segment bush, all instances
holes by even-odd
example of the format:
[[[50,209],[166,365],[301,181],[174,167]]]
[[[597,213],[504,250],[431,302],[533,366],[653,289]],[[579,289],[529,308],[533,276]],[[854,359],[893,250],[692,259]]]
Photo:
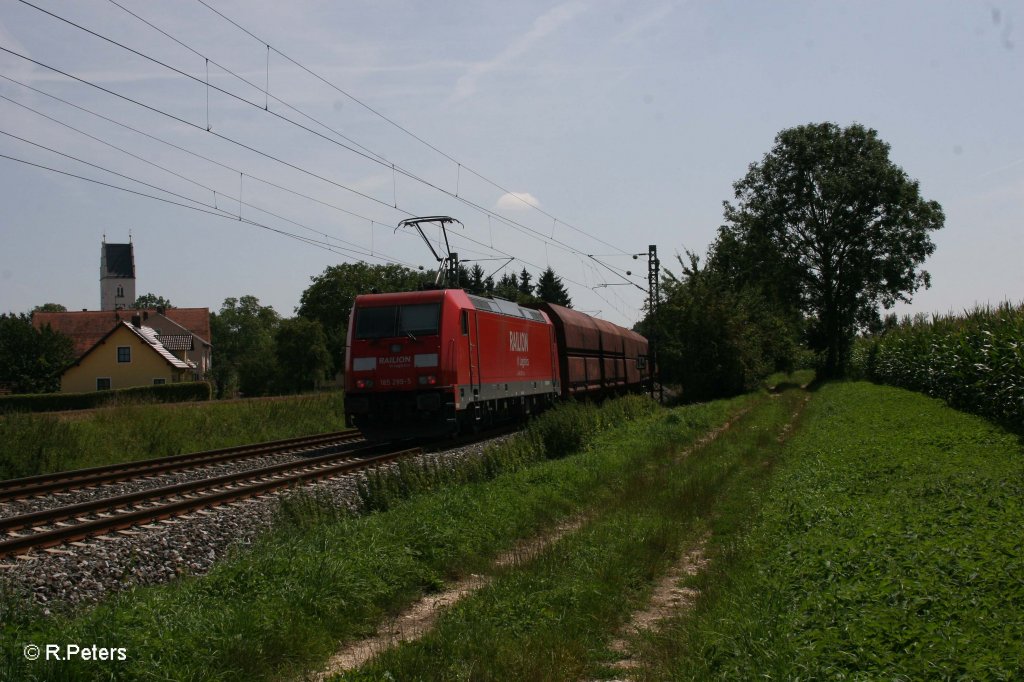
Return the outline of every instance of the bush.
[[[0,396],[0,414],[14,412],[42,412],[87,409],[125,403],[169,403],[210,400],[212,396],[211,384],[204,382],[187,382],[85,393],[56,393]]]

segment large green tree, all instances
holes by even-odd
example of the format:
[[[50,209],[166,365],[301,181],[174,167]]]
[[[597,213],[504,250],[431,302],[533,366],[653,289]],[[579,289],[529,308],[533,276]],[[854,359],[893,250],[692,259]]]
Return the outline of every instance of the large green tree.
[[[279,385],[282,390],[289,392],[296,392],[316,388],[325,377],[331,365],[326,336],[320,322],[301,317],[295,317],[290,319],[282,320],[275,334],[275,352],[280,375]]]
[[[330,266],[319,275],[311,278],[312,283],[302,294],[296,313],[302,317],[320,322],[326,335],[328,348],[332,363],[331,371],[338,372],[344,365],[343,357],[350,311],[357,295],[375,292],[389,292],[417,290],[427,277],[432,282],[434,277],[430,272],[422,273],[397,264],[374,265],[358,262]]]
[[[929,274],[919,267],[935,247],[928,234],[943,227],[944,215],[939,203],[922,198],[918,184],[889,159],[890,148],[873,130],[857,124],[842,128],[833,123],[801,125],[778,133],[773,148],[734,185],[736,204],[725,202],[726,225],[721,228],[715,248],[720,263],[752,280],[771,283],[764,288],[779,297],[791,296],[791,304],[808,316],[811,346],[824,354],[824,372],[828,377],[843,373],[856,329],[878,321],[878,307],[890,308],[896,301],[908,301],[917,288],[929,285]]]
[[[0,315],[0,383],[16,393],[38,393],[59,391],[61,373],[74,359],[72,339],[54,330],[48,324],[41,329],[34,328],[30,315],[25,314]]]
[[[229,396],[240,390],[244,395],[263,395],[273,392],[278,374],[275,349],[275,336],[280,323],[280,315],[270,306],[262,306],[256,296],[247,295],[240,298],[226,298],[219,312],[211,314],[211,341],[215,351],[212,374],[221,397]]]

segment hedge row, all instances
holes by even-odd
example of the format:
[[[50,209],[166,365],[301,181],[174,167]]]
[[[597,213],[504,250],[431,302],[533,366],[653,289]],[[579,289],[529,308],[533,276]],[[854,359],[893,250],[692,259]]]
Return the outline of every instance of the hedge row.
[[[212,394],[211,383],[199,381],[195,382],[177,383],[82,393],[23,394],[0,396],[0,414],[12,412],[40,412],[87,409],[123,403],[142,403],[149,402],[168,403],[211,400]]]
[[[961,316],[936,316],[930,319],[920,317],[908,319],[880,336],[859,341],[854,350],[854,370],[867,379],[925,393],[944,400],[952,406],[987,417],[1016,428],[1024,427],[1024,303],[1016,306],[1005,303],[996,308],[980,307]]]

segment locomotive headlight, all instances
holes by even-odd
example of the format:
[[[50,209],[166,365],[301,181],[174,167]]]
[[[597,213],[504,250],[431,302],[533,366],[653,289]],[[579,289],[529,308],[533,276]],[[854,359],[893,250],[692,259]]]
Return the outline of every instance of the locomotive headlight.
[[[376,357],[357,357],[353,359],[353,371],[368,371],[376,369]]]
[[[356,379],[356,387],[360,389],[368,388],[372,388],[374,384],[373,379]]]
[[[435,375],[421,375],[418,380],[420,385],[435,385],[437,381]]]
[[[423,353],[414,355],[414,367],[438,367],[438,353]]]

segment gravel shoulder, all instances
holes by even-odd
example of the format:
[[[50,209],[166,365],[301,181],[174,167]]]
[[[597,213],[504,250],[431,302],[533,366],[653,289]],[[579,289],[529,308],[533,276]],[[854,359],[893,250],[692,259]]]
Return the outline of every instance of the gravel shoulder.
[[[282,497],[292,491],[284,491],[193,513],[176,518],[52,549],[0,560],[0,585],[12,591],[27,594],[44,609],[44,614],[97,602],[113,593],[134,587],[167,582],[186,575],[197,576],[207,573],[215,562],[233,551],[243,551],[271,527]],[[94,498],[122,494],[136,490],[259,467],[300,458],[298,454],[263,457],[112,485],[63,496],[56,503],[52,497],[21,501],[4,508],[0,514],[5,516]],[[310,484],[302,489],[341,507],[359,510],[358,485],[366,473],[360,472]],[[469,458],[480,457],[487,446],[510,436],[503,436],[463,446],[419,455],[417,459],[450,466]]]

